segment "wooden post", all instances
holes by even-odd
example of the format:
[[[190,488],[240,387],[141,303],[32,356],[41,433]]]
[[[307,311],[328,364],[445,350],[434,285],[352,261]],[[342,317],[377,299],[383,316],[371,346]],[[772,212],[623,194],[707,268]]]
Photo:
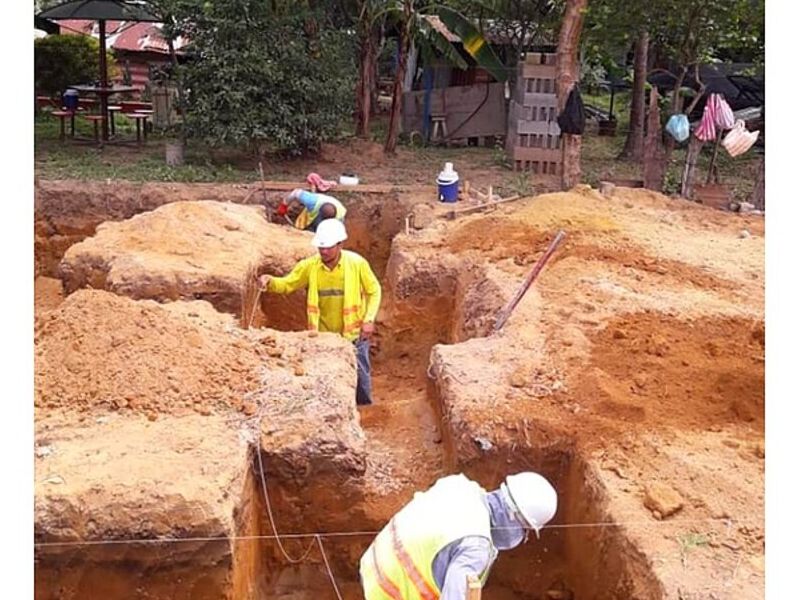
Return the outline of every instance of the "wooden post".
[[[704,142],[698,139],[695,135],[691,135],[689,143],[687,148],[684,169],[682,173],[680,195],[687,199],[693,198],[693,184],[697,161],[698,157],[703,146]]]
[[[665,167],[664,154],[661,139],[660,114],[658,103],[658,93],[657,88],[653,87],[650,92],[650,101],[647,119],[647,132],[645,138],[643,169],[644,188],[661,192],[663,187],[664,171]]]
[[[467,575],[467,593],[466,600],[481,600],[481,584],[477,577],[473,575]]]
[[[723,133],[722,129],[720,128],[717,134],[717,136],[706,180],[706,185],[710,184],[713,176],[715,177],[715,182],[719,184],[719,179],[717,174],[715,172],[716,164],[719,148],[721,141]],[[691,190],[691,183],[686,186]]]

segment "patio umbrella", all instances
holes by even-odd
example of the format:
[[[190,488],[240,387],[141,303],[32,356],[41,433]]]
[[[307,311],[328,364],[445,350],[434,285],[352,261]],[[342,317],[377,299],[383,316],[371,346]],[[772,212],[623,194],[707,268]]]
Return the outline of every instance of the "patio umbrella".
[[[106,21],[160,22],[161,19],[148,11],[142,2],[134,0],[70,0],[39,13],[38,17],[51,20],[98,20],[99,28],[100,56],[100,88],[108,88],[108,80],[106,56]],[[99,93],[102,115],[107,117],[108,96]],[[108,139],[108,122],[105,118],[102,123],[103,131],[103,139]]]

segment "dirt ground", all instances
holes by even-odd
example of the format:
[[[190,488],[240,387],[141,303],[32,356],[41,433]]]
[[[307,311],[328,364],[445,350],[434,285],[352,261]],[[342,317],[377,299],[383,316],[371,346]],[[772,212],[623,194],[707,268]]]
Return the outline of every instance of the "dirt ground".
[[[434,233],[400,241],[412,264],[426,260],[435,252],[455,253],[462,269],[492,261],[501,272],[486,271],[506,293],[495,302],[495,310],[502,306],[560,227],[568,237],[500,334],[434,348],[433,363],[452,437],[448,441],[461,468],[482,464],[493,454],[519,459],[518,445],[581,458],[584,480],[596,480],[605,496],[593,512],[571,505],[556,520],[563,525],[594,519],[622,524],[635,547],[626,551],[632,564],[637,553],[645,554],[655,575],[652,588],[667,597],[759,597],[763,596],[764,366],[763,220],[726,215],[640,191],[622,190],[611,200],[585,188],[570,193],[540,196],[511,209],[450,224],[434,235],[442,249],[429,250]],[[589,528],[568,534],[567,544],[589,548],[596,539]],[[586,583],[573,584],[576,597],[593,593]],[[602,557],[585,556],[587,562],[602,565]],[[529,460],[546,466],[546,459],[534,457]]]
[[[57,279],[36,278],[36,421],[59,429],[107,414],[158,423],[192,416],[250,431],[257,424],[281,531],[378,529],[413,494],[447,472],[465,471],[490,489],[509,471],[535,467],[555,481],[562,502],[554,526],[498,563],[486,598],[763,598],[764,380],[764,219],[723,213],[640,190],[618,189],[611,199],[581,186],[569,193],[540,195],[455,221],[433,215],[424,229],[402,233],[400,212],[388,220],[355,213],[355,235],[368,258],[380,263],[384,293],[373,357],[375,406],[356,410],[351,398],[354,361],[331,336],[279,334],[265,328],[245,331],[206,302],[156,303],[98,291],[75,291],[63,302]],[[307,571],[275,570],[261,595],[234,584],[241,598],[332,598],[318,554]],[[490,334],[494,320],[558,230],[567,232],[565,241],[500,333]],[[334,570],[351,598],[358,598],[354,567],[369,538],[331,544]],[[233,578],[261,569],[259,561],[285,565],[272,542],[265,541]],[[274,305],[264,324],[280,329],[296,317],[297,306]],[[270,532],[263,505],[251,500],[252,531]],[[391,246],[370,240],[394,236]],[[53,475],[37,467],[37,481]],[[273,373],[264,387],[263,365]]]

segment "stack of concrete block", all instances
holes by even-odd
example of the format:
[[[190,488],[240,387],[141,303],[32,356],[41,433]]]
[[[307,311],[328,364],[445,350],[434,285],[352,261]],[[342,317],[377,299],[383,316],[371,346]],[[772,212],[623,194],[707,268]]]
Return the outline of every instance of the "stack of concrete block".
[[[556,121],[557,111],[555,53],[531,53],[518,66],[517,81],[509,108],[508,129],[506,139],[506,150],[516,170],[528,171],[535,175],[548,176],[559,176],[561,172],[562,157],[561,150],[560,129]]]

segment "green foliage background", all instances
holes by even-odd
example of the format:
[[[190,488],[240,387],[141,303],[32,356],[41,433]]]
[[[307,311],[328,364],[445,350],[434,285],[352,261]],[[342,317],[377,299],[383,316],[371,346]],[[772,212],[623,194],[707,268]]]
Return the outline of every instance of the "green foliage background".
[[[70,85],[92,82],[99,78],[99,42],[92,37],[80,35],[51,35],[34,41],[34,73],[36,90],[47,95],[55,95],[61,93]],[[116,67],[112,55],[108,52],[107,57],[109,73],[113,73]]]
[[[257,153],[276,152],[293,155],[317,151],[322,142],[333,139],[339,134],[344,120],[350,118],[353,109],[356,69],[354,39],[348,32],[320,27],[317,13],[300,8],[292,14],[275,14],[267,3],[256,0],[218,0],[205,4],[191,31],[190,59],[185,69],[187,96],[187,130],[190,135],[214,146],[227,145],[247,146]]]

